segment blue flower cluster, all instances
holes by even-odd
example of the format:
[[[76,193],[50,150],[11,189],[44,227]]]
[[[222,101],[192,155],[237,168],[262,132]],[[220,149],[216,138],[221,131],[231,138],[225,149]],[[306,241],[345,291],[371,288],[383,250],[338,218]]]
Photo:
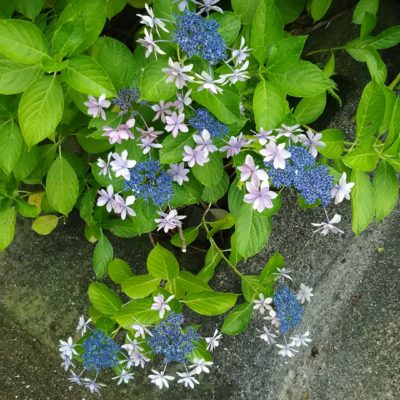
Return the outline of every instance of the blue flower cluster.
[[[154,353],[163,355],[166,362],[175,362],[182,363],[188,360],[191,353],[196,347],[200,337],[197,331],[191,327],[184,331],[181,326],[184,322],[183,314],[177,314],[171,311],[167,318],[154,327],[152,331],[152,337],[149,338],[148,342]]]
[[[189,120],[189,125],[195,128],[201,133],[205,129],[210,133],[211,138],[218,137],[219,138],[228,134],[228,127],[224,124],[219,121],[215,118],[204,108],[196,109],[196,115]]]
[[[184,52],[186,52],[190,57],[195,56],[200,56],[203,60],[208,61],[212,64],[215,64],[227,57],[226,47],[226,43],[218,32],[219,23],[212,19],[206,19],[186,9],[184,14],[176,17],[176,29],[172,36],[172,40],[178,44]]]
[[[113,339],[107,336],[101,330],[95,330],[89,337],[84,340],[82,345],[83,349],[82,359],[84,368],[89,371],[95,371],[97,372],[103,369],[116,367],[119,364],[118,355],[120,351],[119,347]]]
[[[297,147],[293,146],[288,149],[291,154],[291,158],[287,161],[285,170],[271,168],[269,172],[275,187],[280,188],[283,186],[289,187],[294,186],[304,198],[307,204],[313,204],[319,199],[324,206],[328,205],[331,199],[331,191],[333,184],[333,178],[330,174],[328,167],[324,165],[318,165],[310,153],[303,147]]]
[[[289,333],[295,326],[299,325],[304,314],[304,310],[297,299],[295,295],[285,284],[279,291],[275,293],[273,297],[274,305],[280,324],[279,331],[284,334]]]
[[[113,102],[116,106],[120,108],[120,110],[119,115],[123,115],[129,112],[135,103],[139,100],[140,96],[140,91],[136,88],[125,88],[120,90],[119,90],[117,94],[118,97],[113,100]]]
[[[161,168],[159,161],[153,161],[151,160],[137,163],[135,167],[130,170],[130,180],[124,182],[124,191],[132,191],[137,197],[145,199],[145,200],[152,199],[155,204],[161,207],[171,199],[173,193],[172,184],[172,176]]]

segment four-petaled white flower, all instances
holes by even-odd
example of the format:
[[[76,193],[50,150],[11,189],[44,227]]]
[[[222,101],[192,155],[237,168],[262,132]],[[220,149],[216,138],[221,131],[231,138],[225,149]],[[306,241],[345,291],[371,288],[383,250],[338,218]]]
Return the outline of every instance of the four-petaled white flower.
[[[241,173],[240,180],[242,181],[246,181],[249,179],[256,185],[261,181],[268,181],[269,177],[266,171],[261,169],[256,165],[252,156],[248,154],[243,165],[238,167],[238,169]]]
[[[151,7],[149,7],[146,2],[145,5],[146,12],[150,15],[146,15],[136,14],[141,18],[140,23],[150,28],[151,29],[155,28],[156,31],[159,36],[159,33],[158,28],[159,28],[166,32],[169,32],[166,27],[164,21],[163,23],[163,19],[157,18],[155,16],[153,11]]]
[[[137,340],[135,339],[132,340],[129,335],[128,333],[126,336],[126,339],[127,343],[123,344],[121,347],[127,351],[128,355],[132,355],[134,353],[142,351],[143,349],[139,344]],[[122,361],[122,363],[124,362],[126,361]]]
[[[286,164],[285,161],[286,159],[290,158],[291,154],[289,151],[285,150],[285,143],[281,143],[277,145],[274,141],[270,141],[265,147],[264,149],[260,150],[260,154],[264,156],[264,162],[273,162],[273,167],[276,169],[285,169]]]
[[[219,333],[217,329],[216,329],[212,337],[209,337],[205,338],[207,344],[207,348],[206,349],[211,351],[212,352],[215,348],[219,346],[219,342],[222,338],[222,334]]]
[[[295,143],[297,143],[299,138],[296,134],[296,133],[300,133],[304,131],[301,129],[299,124],[294,125],[292,126],[288,126],[282,123],[281,128],[276,128],[276,132],[278,132],[278,137],[284,136],[290,139]]]
[[[142,337],[144,340],[147,333],[149,336],[153,336],[152,335],[149,329],[146,328],[145,325],[139,324],[133,324],[129,327],[134,330],[136,331],[135,334],[135,338],[140,337]]]
[[[175,82],[175,84],[178,89],[182,89],[184,86],[188,86],[186,82],[191,82],[195,79],[186,73],[190,72],[193,68],[193,64],[188,65],[186,66],[182,65],[178,62],[174,62],[170,57],[168,61],[169,67],[167,68],[163,68],[162,70],[167,76],[166,82]]]
[[[104,109],[108,108],[111,104],[111,102],[107,100],[106,101],[106,97],[103,93],[99,98],[98,100],[93,96],[88,96],[88,101],[83,104],[88,107],[88,114],[96,118],[100,115],[103,120],[106,120],[106,115]]]
[[[119,385],[122,383],[128,383],[129,381],[134,379],[134,374],[124,369],[122,369],[119,375],[116,376],[111,379],[116,380],[118,379],[117,385]]]
[[[157,53],[160,54],[165,55],[166,53],[162,50],[161,49],[154,40],[153,37],[152,32],[148,32],[146,27],[145,29],[144,27],[144,34],[145,34],[144,38],[139,39],[138,42],[139,43],[146,48],[145,58],[146,57],[147,58],[154,52],[156,59],[157,57]]]
[[[181,163],[174,163],[169,165],[170,168],[169,168],[167,172],[172,176],[173,181],[177,182],[180,186],[182,185],[184,181],[189,181],[189,179],[187,176],[188,172],[189,174],[189,169],[184,168],[184,164],[183,162]]]
[[[226,146],[221,147],[220,150],[222,152],[227,152],[227,157],[231,157],[240,153],[241,149],[249,143],[245,138],[244,138],[242,133],[240,133],[239,136],[231,136],[229,141]]]
[[[316,158],[318,154],[318,148],[323,148],[327,145],[322,141],[320,139],[322,138],[322,134],[318,133],[314,134],[311,130],[306,130],[306,134],[302,134],[298,135],[298,138],[301,143],[304,147],[308,147],[309,151],[314,158]]]
[[[173,106],[173,102],[169,102],[165,103],[165,102],[166,101],[162,100],[157,104],[151,106],[152,110],[156,112],[156,114],[153,119],[153,121],[155,121],[159,119],[164,123],[166,122],[166,116],[172,114],[172,111],[169,109]]]
[[[92,319],[90,318],[86,320],[85,319],[84,315],[81,315],[79,319],[78,324],[76,328],[76,331],[81,333],[81,337],[82,336],[85,334]]]
[[[185,218],[186,218],[186,216],[180,215],[179,216],[177,210],[173,209],[166,213],[162,212],[164,211],[160,211],[156,212],[162,217],[158,219],[155,219],[155,221],[158,225],[158,227],[157,231],[163,229],[165,233],[178,227],[182,227],[182,223],[181,220]]]
[[[210,11],[215,11],[220,13],[223,14],[223,10],[219,7],[214,4],[216,4],[221,0],[203,0],[199,1],[195,0],[192,0],[192,2],[200,6],[200,8],[198,14],[201,14],[205,12],[208,16]]]
[[[270,190],[269,183],[266,179],[266,181],[261,182],[261,184],[256,184],[253,182],[246,182],[246,188],[248,192],[244,197],[244,200],[246,203],[253,204],[253,208],[260,212],[261,212],[265,209],[273,208],[273,204],[272,200],[276,198],[278,194]]]
[[[270,140],[276,141],[276,137],[273,134],[274,131],[272,130],[265,130],[261,127],[259,132],[255,135],[262,146],[265,146],[268,142]]]
[[[100,390],[101,388],[106,386],[105,384],[99,383],[94,380],[92,380],[88,378],[83,378],[83,380],[82,381],[84,386],[89,389],[92,394],[97,393],[95,394],[100,394]]]
[[[291,273],[291,270],[284,268],[277,268],[277,271],[279,271],[272,274],[276,276],[275,279],[276,280],[282,279],[283,282],[285,280],[283,279],[294,280],[290,277],[289,273]]]
[[[134,127],[135,123],[135,119],[131,117],[125,124],[121,124],[114,128],[108,126],[104,126],[103,129],[104,132],[102,136],[108,137],[110,144],[114,144],[116,143],[120,144],[124,140],[135,139],[130,129]]]
[[[72,372],[71,370],[70,375],[67,379],[72,383],[74,383],[78,385],[82,385],[83,383],[81,377],[78,375],[73,371]]]
[[[77,355],[78,354],[76,350],[75,349],[76,344],[73,341],[72,337],[68,337],[67,341],[60,340],[59,351],[62,354],[60,355],[66,357],[64,358],[72,359],[73,355]]]
[[[307,286],[302,283],[301,283],[299,292],[298,293],[296,297],[300,302],[302,305],[305,301],[309,302],[311,301],[311,297],[315,295],[312,293],[313,289],[312,288]]]
[[[98,158],[97,161],[97,165],[100,169],[99,173],[97,173],[101,176],[102,175],[106,176],[107,174],[111,179],[110,170],[110,162],[112,155],[112,153],[110,152],[107,157],[107,161],[102,160],[104,159]]]
[[[165,301],[164,296],[165,295],[159,294],[156,296],[152,298],[154,302],[151,307],[152,310],[160,312],[159,313],[159,315],[161,319],[163,318],[166,311],[170,311],[172,309],[171,308],[168,303],[176,296],[173,295],[169,296]]]
[[[256,310],[258,310],[262,315],[266,310],[270,310],[272,309],[271,304],[273,300],[271,297],[269,297],[265,298],[263,293],[260,293],[258,299],[254,300],[254,304],[253,309]]]
[[[299,334],[294,336],[290,338],[292,341],[293,342],[289,345],[293,346],[293,345],[297,347],[304,346],[308,346],[308,343],[312,341],[309,337],[309,331],[307,331],[303,334]]]
[[[210,161],[208,152],[196,148],[194,149],[189,146],[184,145],[183,161],[187,162],[189,167],[192,168],[196,164],[202,166],[206,163]]]
[[[247,70],[249,65],[249,61],[246,61],[243,65],[236,69],[232,69],[232,73],[226,74],[221,75],[219,81],[223,84],[221,85],[226,85],[227,83],[234,84],[238,82],[242,82],[250,78],[249,77],[246,73]]]
[[[67,370],[71,367],[75,367],[75,366],[72,361],[72,359],[68,356],[64,354],[61,354],[61,357],[63,361],[61,365],[62,365],[65,371],[69,371]]]
[[[191,371],[197,374],[201,374],[202,372],[209,373],[210,371],[208,367],[214,364],[212,363],[214,362],[203,360],[205,359],[199,359],[198,357],[194,357],[192,365],[189,366],[189,368],[193,370]]]
[[[213,144],[211,136],[208,130],[204,129],[201,134],[202,135],[193,135],[193,138],[196,144],[197,144],[196,149],[196,150],[200,150],[206,152],[207,154],[212,153],[218,150],[217,146]]]
[[[157,371],[153,369],[152,370],[153,374],[147,376],[151,379],[151,383],[155,384],[157,386],[161,389],[164,387],[169,388],[169,380],[171,381],[175,379],[173,376],[166,375],[165,376],[164,371]]]
[[[184,124],[185,116],[184,114],[178,114],[174,112],[169,116],[165,116],[166,122],[165,130],[168,132],[171,132],[173,137],[175,138],[177,137],[179,132],[188,132],[188,128],[186,124]]]
[[[129,368],[134,365],[136,366],[136,367],[140,365],[142,369],[143,367],[144,369],[146,362],[150,362],[150,359],[143,354],[139,352],[134,352],[129,355],[129,358],[126,363],[126,367]]]
[[[218,79],[219,80],[214,80],[212,76],[211,76],[205,71],[203,71],[200,75],[196,73],[196,75],[199,80],[200,81],[195,81],[201,85],[198,87],[198,91],[201,91],[206,90],[214,94],[218,94],[223,92],[223,89],[216,85],[222,82]]]
[[[112,211],[115,205],[114,194],[114,190],[112,185],[109,185],[106,190],[102,189],[99,190],[98,193],[100,196],[97,200],[97,206],[102,206],[106,205],[106,208],[108,212]]]
[[[199,384],[199,382],[195,377],[196,374],[195,371],[190,371],[192,372],[182,372],[184,373],[177,372],[177,374],[182,378],[178,379],[178,383],[183,383],[185,387],[189,387],[193,389],[195,385],[195,384]]]
[[[235,65],[239,65],[246,61],[250,54],[251,49],[246,46],[245,45],[245,40],[243,36],[242,35],[239,49],[232,50],[232,60],[235,60]]]
[[[126,180],[130,180],[130,169],[134,167],[136,165],[136,161],[134,160],[129,160],[127,159],[128,155],[128,151],[127,150],[123,150],[121,154],[115,153],[114,152],[112,156],[114,160],[110,163],[112,171],[114,172],[116,177],[120,177],[121,176]]]
[[[287,345],[289,344],[282,345],[280,344],[276,344],[277,347],[280,348],[278,354],[282,355],[283,357],[287,357],[291,358],[299,351],[292,348],[292,346],[294,344],[291,343],[291,344]]]
[[[337,185],[334,186],[331,191],[331,197],[336,199],[334,203],[337,204],[341,202],[345,199],[349,200],[350,198],[350,193],[352,188],[354,187],[355,183],[352,182],[346,183],[346,172],[343,172],[343,173]]]
[[[118,194],[115,195],[114,207],[114,211],[116,214],[120,214],[122,220],[126,220],[125,219],[127,215],[133,216],[132,217],[136,215],[136,212],[130,207],[128,206],[133,205],[136,199],[134,195],[130,195],[125,199],[121,196]]]
[[[272,332],[265,326],[263,328],[264,332],[260,336],[261,339],[265,341],[268,345],[271,345],[275,343],[275,339],[277,336],[276,334]]]
[[[327,222],[317,223],[313,223],[311,224],[315,227],[319,227],[313,233],[320,232],[321,235],[325,236],[329,234],[330,233],[338,234],[339,233],[343,233],[345,232],[341,230],[335,226],[333,225],[338,223],[341,221],[341,217],[339,214],[335,214],[333,218]]]
[[[142,150],[144,155],[150,152],[151,148],[157,148],[159,149],[163,147],[162,144],[155,142],[155,139],[150,137],[143,137],[139,140],[141,140],[141,144],[139,146]]]
[[[275,316],[277,315],[275,311],[276,310],[271,309],[268,316],[263,317],[263,319],[269,321],[273,327],[274,326],[275,328],[279,328],[280,324],[280,322],[278,318]]]
[[[192,90],[190,89],[184,94],[183,92],[177,94],[177,99],[173,104],[177,109],[180,114],[182,114],[184,111],[184,107],[189,105],[192,103],[192,99],[190,97]]]

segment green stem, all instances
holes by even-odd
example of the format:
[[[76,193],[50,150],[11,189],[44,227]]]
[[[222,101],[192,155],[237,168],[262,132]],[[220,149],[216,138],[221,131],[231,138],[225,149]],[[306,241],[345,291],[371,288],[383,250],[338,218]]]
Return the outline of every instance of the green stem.
[[[388,87],[390,90],[394,90],[400,82],[400,72],[399,72],[393,81],[392,81]]]
[[[312,51],[306,54],[306,56],[308,56],[312,55],[326,52],[330,52],[338,50],[341,50],[345,48],[341,46],[340,47],[336,47],[324,49],[320,49],[318,50]]]

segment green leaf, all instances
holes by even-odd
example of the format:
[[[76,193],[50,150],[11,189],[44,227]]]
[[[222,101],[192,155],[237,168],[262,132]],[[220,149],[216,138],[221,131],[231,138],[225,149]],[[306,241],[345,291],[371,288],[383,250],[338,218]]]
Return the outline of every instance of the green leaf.
[[[122,284],[125,280],[133,276],[133,274],[131,269],[127,263],[123,260],[118,258],[114,258],[108,265],[108,273],[110,277],[114,282],[118,284]]]
[[[153,277],[168,280],[173,279],[178,276],[179,272],[179,265],[177,260],[173,254],[168,250],[159,244],[157,244],[151,251],[147,259],[147,268],[149,272]]]
[[[237,246],[236,232],[234,232],[231,236],[230,241],[231,247],[231,251],[229,255],[229,262],[236,266],[242,259],[243,257],[238,253]]]
[[[310,3],[310,11],[311,15],[315,22],[316,21],[317,21],[324,17],[330,6],[331,6],[332,0],[310,0],[309,5]]]
[[[224,196],[228,189],[229,185],[229,176],[224,169],[222,176],[220,180],[217,184],[212,187],[204,187],[204,189],[202,195],[202,199],[207,202],[210,203],[215,203]]]
[[[353,13],[353,15],[352,22],[356,24],[362,24],[363,20],[365,16],[365,13],[370,13],[368,14],[376,15],[379,5],[379,0],[359,0],[359,1]]]
[[[364,172],[353,170],[350,181],[355,183],[351,193],[352,219],[352,228],[354,233],[358,235],[365,229],[373,219],[375,213],[374,194],[374,190],[368,175]]]
[[[14,207],[8,208],[0,212],[0,252],[6,249],[13,240],[14,238],[15,230],[16,216],[16,212]]]
[[[379,34],[373,38],[368,41],[369,46],[379,50],[382,49],[386,49],[395,46],[400,43],[400,25],[396,25],[389,28],[383,31]]]
[[[275,4],[274,0],[261,0],[253,19],[251,34],[250,46],[253,50],[252,53],[262,65],[265,61],[271,44],[284,38],[285,34],[283,28],[283,22],[279,11]]]
[[[26,143],[30,147],[38,143],[52,134],[60,122],[64,109],[64,96],[60,85],[56,77],[44,76],[31,85],[23,94],[19,106],[18,117],[22,134]]]
[[[398,136],[398,132],[400,132],[400,97],[397,96],[392,110],[391,119],[389,123],[388,124],[388,134],[385,142],[385,146],[386,148],[390,146],[395,140]]]
[[[170,206],[174,208],[185,206],[192,204],[196,204],[199,203],[203,190],[203,186],[194,178],[192,174],[189,174],[189,182],[185,182],[182,186],[175,184],[173,186],[173,196],[170,201]]]
[[[325,147],[318,148],[318,151],[324,156],[330,159],[335,159],[340,158],[343,152],[344,148],[344,131],[341,129],[327,129],[321,132],[322,136],[321,140],[325,143]]]
[[[116,320],[122,327],[129,330],[133,323],[147,325],[152,325],[156,323],[160,320],[159,313],[151,309],[152,299],[148,298],[136,300],[124,305],[114,316]]]
[[[231,46],[235,40],[239,33],[241,28],[241,22],[240,17],[232,12],[224,11],[224,14],[216,13],[211,14],[211,18],[216,20],[219,24],[218,31],[224,40],[227,46]]]
[[[361,26],[360,34],[360,38],[363,39],[367,37],[373,30],[375,27],[377,22],[377,18],[376,15],[366,12],[363,19]]]
[[[207,235],[207,239],[211,237],[216,233],[222,230],[226,230],[231,228],[235,225],[235,221],[232,214],[228,213],[216,221],[210,222],[208,222],[208,225],[210,225],[211,229]]]
[[[342,158],[343,163],[350,168],[362,171],[369,172],[374,170],[379,160],[379,156],[374,149],[373,146],[375,142],[375,137],[371,137],[366,140],[358,145],[351,151],[348,152],[346,156]]]
[[[64,157],[59,156],[52,164],[49,170],[46,181],[46,194],[50,204],[54,209],[63,214],[68,215],[72,210],[78,197],[79,191],[79,183],[74,170]]]
[[[100,37],[94,44],[91,49],[91,53],[93,57],[104,69],[110,78],[114,86],[117,90],[128,87],[138,86],[138,82],[134,85],[138,71],[135,60],[129,48],[119,41],[115,39],[107,37]],[[112,64],[109,60],[113,60]]]
[[[224,334],[235,335],[241,333],[247,328],[251,320],[253,313],[253,304],[249,302],[244,303],[239,305],[233,308],[229,313],[224,321],[221,330]]]
[[[205,260],[205,264],[204,266],[197,275],[199,278],[206,282],[207,282],[212,279],[213,275],[214,277],[215,270],[218,265],[222,259],[222,257],[220,253],[216,247],[212,244],[211,245],[206,254]]]
[[[275,43],[271,48],[267,63],[268,70],[273,73],[282,71],[298,63],[300,59],[305,43],[307,39],[307,36],[290,36]]]
[[[267,81],[262,80],[257,86],[254,92],[253,103],[254,118],[255,120],[257,130],[263,129],[268,130],[277,128],[281,123],[283,119],[288,112],[289,108],[284,91],[277,85]]]
[[[37,17],[44,6],[45,4],[45,0],[18,0],[15,5],[17,11],[22,14],[28,18],[33,20]]]
[[[53,53],[60,59],[66,56],[70,56],[85,40],[85,21],[84,17],[77,16],[76,18],[70,20],[58,25],[55,30],[53,36],[52,41],[52,45]]]
[[[122,291],[132,298],[142,298],[146,297],[152,293],[158,286],[161,280],[150,275],[140,275],[138,276],[134,276],[129,278],[122,283],[121,287]]]
[[[183,299],[183,303],[191,309],[199,314],[209,316],[213,316],[225,313],[227,311],[235,305],[238,295],[233,293],[225,293],[213,291],[200,291],[198,292],[190,293]]]
[[[0,94],[8,95],[13,94],[24,92],[34,81],[38,80],[43,73],[41,67],[36,65],[26,65],[20,64],[10,60],[4,59],[0,59]]]
[[[264,288],[261,284],[260,277],[256,275],[242,275],[241,279],[243,296],[244,296],[245,300],[249,302],[253,302],[254,299],[259,296],[259,294],[264,292]]]
[[[84,39],[71,53],[71,55],[76,55],[81,53],[92,45],[98,37],[103,29],[107,15],[107,0],[70,0],[62,12],[56,24],[55,31],[57,31],[62,25],[72,23],[70,22],[83,21],[84,23],[84,29],[85,35]]]
[[[169,135],[163,140],[162,145],[163,146],[160,150],[160,164],[167,164],[180,162],[182,159],[184,150],[184,146],[191,146],[194,142],[193,135],[189,134],[181,133],[175,138],[171,135]]]
[[[39,215],[39,211],[37,207],[28,203],[20,198],[16,198],[15,201],[16,211],[21,215],[24,217],[29,218],[37,218]]]
[[[271,223],[269,217],[264,215],[256,210],[249,204],[243,203],[240,209],[236,223],[237,247],[239,253],[246,259],[258,253],[267,244],[271,230]]]
[[[378,132],[383,120],[385,112],[385,106],[386,100],[385,95],[380,85],[373,81],[367,84],[363,91],[356,115],[356,124],[357,130],[356,132],[357,138],[360,138],[373,135]]]
[[[4,122],[0,122],[0,169],[8,176],[13,170],[21,154],[23,147],[23,139],[20,131],[18,127],[13,120],[9,120]]]
[[[47,235],[51,233],[57,226],[59,220],[57,216],[53,215],[44,215],[34,220],[32,224],[32,228],[37,234],[42,235]]]
[[[62,72],[63,78],[73,89],[81,93],[96,96],[104,94],[108,97],[112,97],[115,96],[115,89],[108,75],[98,62],[93,57],[82,55],[69,59],[67,66]]]
[[[261,285],[270,289],[270,293],[264,293],[268,296],[272,294],[271,291],[273,292],[273,288],[275,277],[273,274],[277,271],[278,268],[282,269],[285,265],[285,260],[283,256],[279,253],[274,253],[269,259],[263,269],[260,275],[260,281]]]
[[[113,260],[114,255],[113,248],[110,242],[106,236],[103,233],[96,245],[93,255],[93,264],[95,273],[97,278],[103,277],[106,273],[108,268],[108,264]]]
[[[311,97],[306,97],[301,100],[297,105],[293,115],[297,119],[298,123],[302,125],[307,124],[314,122],[321,116],[325,109],[327,97],[326,92],[323,92],[319,94]]]
[[[163,59],[158,59],[160,60],[154,62],[148,63],[145,67],[143,72],[141,76],[141,82],[140,86],[141,98],[145,100],[150,101],[157,102],[163,100],[167,100],[176,94],[177,89],[174,83],[167,83],[166,80],[167,76],[162,70],[163,68],[167,68],[168,66],[167,60]]]
[[[31,65],[40,64],[43,58],[47,56],[47,46],[43,34],[33,23],[17,19],[10,20],[0,20],[0,53],[1,53],[8,58],[18,63]]]
[[[241,21],[243,25],[250,25],[253,21],[253,19],[256,13],[257,8],[262,0],[248,0],[244,2],[243,0],[231,0],[233,10],[234,10],[235,14],[239,15],[241,17]]]
[[[107,5],[107,15],[108,19],[111,19],[112,18],[120,12],[121,12],[126,5],[127,4],[127,0],[112,0],[114,1],[109,1]]]
[[[209,156],[210,161],[202,166],[196,164],[192,169],[193,174],[199,182],[206,186],[211,187],[218,184],[222,177],[224,171],[223,166],[222,160],[219,154],[211,153]]]
[[[181,271],[177,277],[176,279],[178,284],[182,286],[186,293],[190,293],[202,291],[212,290],[209,286],[204,280],[197,276],[187,271]]]
[[[240,97],[235,87],[224,87],[224,90],[222,94],[215,95],[206,90],[200,91],[202,92],[197,91],[197,87],[194,87],[191,97],[198,103],[209,110],[212,113],[222,122],[226,124],[232,124],[241,122],[239,106],[240,102]]]
[[[22,151],[16,165],[13,170],[13,173],[16,179],[19,181],[26,179],[35,169],[39,163],[40,157],[39,147],[35,146],[30,149],[25,145],[23,145]]]
[[[385,161],[382,161],[377,169],[373,180],[375,197],[375,209],[377,222],[379,222],[389,215],[395,206],[397,202],[399,191],[399,185],[396,172],[390,164]]]
[[[228,205],[229,211],[233,214],[235,221],[238,218],[241,207],[243,203],[244,193],[245,195],[244,190],[239,189],[238,184],[238,179],[234,179],[236,180],[231,184],[228,194]]]
[[[275,67],[273,71],[267,69],[267,74],[270,80],[274,82],[278,85],[289,95],[295,97],[312,97],[335,87],[333,81],[326,77],[323,71],[310,62],[300,60],[296,63],[291,65],[284,69],[277,71]]]
[[[105,285],[105,284],[97,282],[92,282],[89,287],[88,291],[88,295],[91,302],[94,307],[105,316],[113,317],[121,308],[121,301],[117,294]]]
[[[199,234],[199,229],[196,227],[190,227],[183,230],[182,233],[185,239],[185,243],[186,245],[190,245],[197,238]],[[171,244],[172,244],[177,247],[181,248],[182,247],[182,243],[179,232],[178,234],[177,232],[170,240]]]
[[[299,17],[303,10],[305,6],[306,0],[275,0],[276,4],[281,14],[284,23],[286,24],[290,23],[294,21]]]

